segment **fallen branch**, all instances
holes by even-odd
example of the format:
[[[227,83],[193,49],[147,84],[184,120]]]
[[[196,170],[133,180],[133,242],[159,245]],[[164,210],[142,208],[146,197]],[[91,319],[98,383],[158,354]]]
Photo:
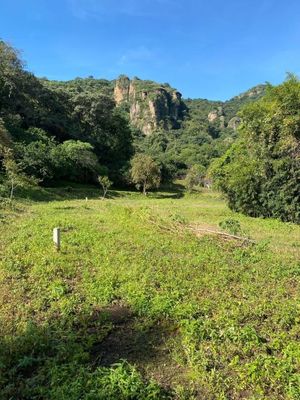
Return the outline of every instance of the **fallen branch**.
[[[232,239],[239,240],[251,243],[255,243],[256,242],[246,237],[243,237],[231,234],[225,232],[217,231],[209,229],[203,228],[197,228],[190,226],[187,228],[195,233],[199,233],[201,232],[215,235],[219,236],[223,236],[223,237]]]
[[[195,227],[191,225],[185,225],[181,223],[173,223],[163,224],[158,222],[151,216],[148,221],[155,226],[161,230],[177,234],[183,234],[187,231],[193,232],[195,234],[200,233],[213,235],[220,236],[226,239],[242,241],[243,242],[255,244],[256,242],[246,237],[235,235],[220,231],[205,228],[201,228]]]

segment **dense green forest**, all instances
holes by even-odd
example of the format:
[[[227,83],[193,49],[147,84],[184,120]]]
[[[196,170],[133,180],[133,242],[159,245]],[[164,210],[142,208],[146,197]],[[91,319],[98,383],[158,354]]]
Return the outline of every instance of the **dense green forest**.
[[[160,84],[135,78],[131,81],[123,75],[116,82],[91,77],[63,82],[37,78],[25,69],[17,51],[3,41],[0,44],[0,99],[1,179],[0,194],[4,197],[12,194],[17,187],[29,184],[52,185],[61,180],[85,183],[96,183],[99,175],[106,176],[116,185],[130,185],[134,182],[130,176],[132,156],[142,153],[152,158],[160,170],[162,183],[186,176],[191,171],[201,170],[204,183],[205,171],[212,171],[209,175],[227,197],[230,205],[233,209],[257,216],[272,216],[299,222],[299,123],[300,84],[297,78],[291,77],[279,87],[273,88],[269,85],[260,85],[226,102],[211,101],[203,99],[181,99],[181,94],[167,84]],[[146,135],[143,131],[144,125],[148,130]]]
[[[120,172],[133,153],[132,144],[132,133],[127,119],[123,112],[116,107],[107,89],[109,85],[106,81],[90,79],[83,80],[79,79],[65,84],[40,80],[25,70],[15,50],[1,41],[0,48],[0,101],[1,137],[8,137],[11,141],[15,160],[22,168],[25,173],[35,177],[42,183],[46,184],[53,180],[66,179],[84,182],[93,181],[103,166],[107,168],[112,176],[116,180],[121,176]]]
[[[212,176],[219,187],[227,196],[230,207],[236,211],[240,211],[252,216],[261,216],[278,217],[288,221],[300,222],[300,116],[299,112],[300,106],[300,82],[295,76],[290,75],[287,81],[277,87],[268,87],[266,95],[260,100],[245,107],[240,113],[242,121],[239,138],[224,156],[214,162],[211,167]]]

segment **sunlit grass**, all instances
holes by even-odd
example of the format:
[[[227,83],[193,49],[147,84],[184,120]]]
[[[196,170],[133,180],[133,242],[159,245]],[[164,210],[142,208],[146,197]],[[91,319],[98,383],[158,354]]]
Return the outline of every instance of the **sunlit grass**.
[[[136,192],[114,191],[108,200],[100,200],[101,192],[94,188],[75,187],[69,188],[44,189],[44,193],[36,193],[36,201],[26,200],[18,201],[14,210],[3,210],[0,225],[1,238],[0,283],[0,389],[1,398],[94,399],[114,398],[133,399],[153,398],[208,399],[298,399],[300,372],[299,317],[299,247],[300,227],[278,221],[249,218],[229,211],[219,193],[205,192],[187,195],[182,192],[163,191],[144,196]],[[220,231],[219,223],[227,219],[238,220],[242,229],[256,244],[250,245],[205,235],[199,239],[188,231],[172,232],[161,229],[161,225],[179,221]],[[62,251],[57,252],[52,242],[52,229],[58,226],[62,229]],[[124,321],[115,320],[111,306],[130,311],[130,316]],[[116,367],[109,364],[125,358],[139,373],[126,364]],[[122,343],[115,351],[116,341]]]

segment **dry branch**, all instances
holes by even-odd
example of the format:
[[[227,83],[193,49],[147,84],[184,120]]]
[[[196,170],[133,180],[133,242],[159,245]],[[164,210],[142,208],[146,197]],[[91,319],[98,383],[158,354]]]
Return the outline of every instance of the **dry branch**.
[[[254,244],[256,242],[248,238],[235,235],[224,232],[211,229],[203,228],[196,227],[191,225],[185,225],[181,223],[172,223],[168,222],[166,225],[163,221],[159,222],[152,217],[150,217],[149,222],[154,225],[161,230],[177,234],[184,234],[187,230],[195,234],[207,234],[224,237],[224,239],[241,241],[245,243],[250,243]]]
[[[192,226],[188,226],[188,229],[194,232],[195,233],[205,233],[220,236],[222,236],[226,238],[238,240],[251,243],[255,243],[255,241],[251,240],[248,238],[235,235],[224,232],[218,231],[213,230],[204,228],[196,228]]]

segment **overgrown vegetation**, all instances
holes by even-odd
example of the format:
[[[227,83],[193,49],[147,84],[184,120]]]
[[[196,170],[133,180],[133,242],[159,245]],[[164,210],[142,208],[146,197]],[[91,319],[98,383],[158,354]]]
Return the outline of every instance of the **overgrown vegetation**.
[[[240,131],[240,138],[223,157],[216,161],[212,167],[212,175],[219,188],[226,194],[231,208],[253,216],[276,217],[287,221],[300,222],[300,121],[299,113],[300,103],[300,82],[295,76],[289,76],[285,83],[276,87],[269,87],[266,96],[257,102],[249,105],[242,110],[240,115],[243,122]]]
[[[90,78],[61,82],[38,79],[26,70],[16,50],[0,41],[0,398],[4,400],[60,399],[77,400],[148,400],[152,399],[205,400],[296,400],[300,399],[299,290],[300,227],[291,222],[300,222],[300,168],[299,137],[300,82],[292,75],[283,85],[272,87],[261,85],[225,103],[188,99],[175,124],[164,114],[158,131],[146,137],[129,120],[130,103],[117,106],[113,99],[114,82]],[[169,85],[135,79],[140,96],[152,101],[158,96],[162,109],[170,110],[181,98]],[[219,194],[205,189],[212,184],[206,175],[209,167],[215,184],[225,193],[231,210],[226,207]],[[53,227],[61,227],[62,244],[60,252],[56,251],[51,241]],[[117,188],[135,185],[143,194],[111,188],[113,181]],[[106,202],[99,199],[99,184],[103,190],[103,199],[110,192]],[[284,223],[276,219],[256,219],[260,216],[280,218]],[[127,87],[130,81],[124,76],[121,80]],[[98,187],[85,185],[80,183],[96,183]],[[174,184],[173,179],[185,178]]]
[[[79,182],[95,182],[100,168],[105,166],[115,182],[120,182],[122,178],[122,170],[128,162],[133,153],[132,144],[132,135],[127,116],[120,110],[116,108],[109,89],[110,84],[106,81],[91,79],[79,79],[65,83],[50,82],[44,79],[40,80],[25,70],[16,50],[0,41],[0,108],[1,138],[3,138],[3,129],[7,130],[11,138],[10,147],[14,147],[14,156],[17,163],[22,165],[24,171],[45,183],[56,181],[60,179],[67,179]]]
[[[1,138],[4,138],[4,130],[8,133],[15,160],[25,174],[38,180],[41,185],[49,185],[62,179],[85,183],[97,183],[97,177],[104,168],[107,172],[108,178],[118,185],[127,185],[131,159],[135,153],[145,153],[154,159],[159,165],[162,175],[162,182],[166,183],[177,177],[185,175],[187,170],[196,164],[207,168],[212,160],[224,154],[236,138],[235,125],[230,123],[242,105],[260,96],[265,88],[261,87],[224,103],[205,100],[191,100],[181,101],[179,93],[168,84],[160,84],[135,78],[131,81],[138,95],[146,98],[139,106],[149,106],[148,102],[156,99],[155,105],[160,123],[156,131],[146,138],[136,124],[130,123],[130,103],[116,106],[113,93],[116,82],[90,77],[84,79],[80,78],[65,82],[38,79],[26,70],[18,52],[1,40],[0,45],[0,112]],[[129,79],[124,75],[118,78],[119,85],[129,89]],[[216,120],[209,121],[208,114],[216,111]],[[144,115],[152,117],[149,109]],[[140,121],[141,126],[148,121]]]
[[[2,210],[0,227],[1,241],[0,280],[0,399],[140,399],[280,399],[295,400],[299,398],[300,355],[299,338],[299,227],[292,224],[246,217],[229,211],[217,194],[205,192],[178,197],[179,192],[159,192],[147,196],[134,192],[111,192],[110,200],[100,201],[98,188],[70,187],[42,190],[39,203],[18,202],[14,211]],[[188,231],[167,230],[179,219],[185,224],[217,230],[220,222],[225,232],[247,231],[257,244],[244,244],[203,235],[197,237]],[[52,228],[60,225],[62,233],[61,253],[57,253],[51,241]]]

